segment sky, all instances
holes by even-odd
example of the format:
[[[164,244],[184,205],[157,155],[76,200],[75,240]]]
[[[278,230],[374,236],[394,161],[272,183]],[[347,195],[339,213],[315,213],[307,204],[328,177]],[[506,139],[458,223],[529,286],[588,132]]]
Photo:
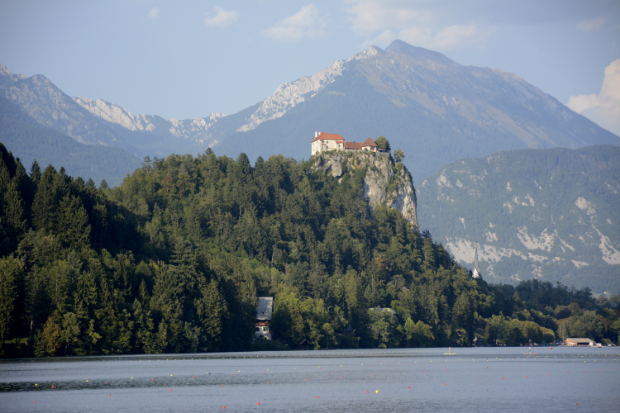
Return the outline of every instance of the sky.
[[[43,74],[68,95],[103,99],[121,106],[135,114],[159,115],[166,119],[204,117],[213,112],[233,114],[266,98],[282,83],[313,74],[340,59],[344,60],[372,45],[384,48],[397,38],[416,46],[438,51],[460,64],[503,69],[517,75],[613,132],[620,135],[620,0],[557,0],[381,1],[344,0],[314,1],[277,0],[161,1],[139,0],[111,1],[18,1],[0,0],[0,60],[11,72],[28,76]]]

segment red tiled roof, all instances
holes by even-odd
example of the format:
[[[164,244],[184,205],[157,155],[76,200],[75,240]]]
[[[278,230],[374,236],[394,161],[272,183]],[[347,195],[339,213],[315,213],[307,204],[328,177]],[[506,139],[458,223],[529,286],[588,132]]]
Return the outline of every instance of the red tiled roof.
[[[344,145],[344,149],[357,150],[361,150],[363,145],[362,143],[354,142],[345,142]]]
[[[318,136],[314,138],[312,142],[325,140],[339,140],[344,141],[344,139],[341,135],[328,133],[320,132]]]
[[[367,146],[373,147],[377,147],[377,145],[369,136],[363,143],[361,146],[364,147],[369,147]]]

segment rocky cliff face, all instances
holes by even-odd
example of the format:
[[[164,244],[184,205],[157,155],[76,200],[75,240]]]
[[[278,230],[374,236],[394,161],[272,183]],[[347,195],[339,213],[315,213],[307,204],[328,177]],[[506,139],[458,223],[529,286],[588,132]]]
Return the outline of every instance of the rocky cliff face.
[[[434,240],[442,242],[459,263],[471,268],[477,248],[483,279],[495,283],[515,283],[534,278],[553,283],[557,281],[580,288],[587,286],[598,293],[616,294],[620,292],[620,219],[620,185],[617,172],[620,168],[620,149],[616,146],[591,146],[576,150],[561,148],[542,150],[524,150],[500,152],[483,158],[468,158],[444,166],[439,173],[418,182],[416,186],[420,197],[419,213],[424,229],[429,229]]]
[[[94,115],[104,120],[121,126],[131,131],[136,131],[151,132],[169,138],[179,138],[188,140],[194,143],[207,144],[211,146],[218,141],[211,138],[210,129],[217,121],[226,116],[221,113],[212,113],[208,117],[180,120],[173,118],[168,121],[158,116],[146,115],[135,115],[123,108],[115,104],[99,99],[94,100],[83,97],[74,97],[75,102]]]
[[[314,168],[329,174],[341,180],[345,172],[353,175],[355,170],[365,170],[366,172],[363,184],[364,198],[368,201],[370,210],[374,211],[380,204],[388,207],[398,209],[406,220],[415,226],[418,226],[417,217],[417,206],[416,195],[411,176],[404,165],[394,163],[388,153],[375,153],[363,151],[332,151],[313,156]]]

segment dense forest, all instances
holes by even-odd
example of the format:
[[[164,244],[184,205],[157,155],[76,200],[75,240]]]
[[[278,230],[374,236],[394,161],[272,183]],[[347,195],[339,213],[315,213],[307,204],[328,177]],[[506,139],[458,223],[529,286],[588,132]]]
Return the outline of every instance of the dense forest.
[[[430,234],[407,223],[397,210],[378,207],[371,215],[362,194],[363,174],[345,174],[341,182],[314,170],[311,164],[273,155],[266,161],[259,157],[253,167],[244,153],[235,160],[216,156],[210,149],[198,157],[171,155],[165,159],[148,159],[116,188],[73,177],[48,165],[43,171],[35,160],[29,171],[0,143],[0,336],[3,355],[72,355],[222,351],[295,348],[303,338],[314,348],[445,346],[470,346],[475,338],[484,338],[488,344],[518,345],[531,342],[553,342],[561,337],[585,336],[600,342],[617,341],[620,324],[620,313],[607,302],[594,300],[589,289],[577,290],[534,280],[517,285],[491,285],[471,277]],[[273,342],[252,341],[258,296],[274,296]]]

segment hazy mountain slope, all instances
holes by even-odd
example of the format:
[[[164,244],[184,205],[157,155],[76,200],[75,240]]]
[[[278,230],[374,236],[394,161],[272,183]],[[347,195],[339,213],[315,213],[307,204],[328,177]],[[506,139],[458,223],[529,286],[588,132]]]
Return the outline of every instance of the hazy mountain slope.
[[[346,62],[340,61],[314,75],[281,85],[274,94],[260,103],[254,113],[214,150],[234,157],[243,150],[251,159],[276,153],[297,158],[309,158],[310,142],[316,129],[343,134],[345,139],[358,141],[384,134],[391,142],[393,148],[402,148],[407,156],[404,162],[416,177],[426,176],[447,163],[466,156],[482,156],[500,150],[523,148],[543,148],[559,146],[575,148],[593,144],[620,144],[620,138],[572,111],[552,97],[512,74],[487,68],[465,67],[436,52],[411,46],[401,41],[396,41],[384,51],[374,46],[352,57]]]
[[[55,130],[42,126],[18,107],[7,99],[0,96],[0,140],[15,156],[20,158],[27,169],[31,166],[34,159],[38,161],[42,169],[51,164],[57,169],[63,166],[68,174],[75,177],[90,178],[98,185],[104,178],[110,186],[120,184],[125,176],[140,166],[141,161],[132,154],[124,149],[99,145],[85,145]]]
[[[44,76],[36,75],[29,78],[24,76],[12,74],[4,65],[0,64],[0,95],[5,97],[20,107],[41,124],[70,136],[79,142],[90,144],[100,144],[125,148],[140,157],[147,155],[164,157],[172,153],[198,153],[218,142],[211,137],[210,128],[225,115],[218,113],[212,114],[207,117],[183,120],[172,119],[166,120],[158,116],[142,115],[135,115],[120,106],[99,99],[93,100],[82,97],[70,98]]]
[[[73,138],[79,142],[89,144],[103,144],[111,146],[116,146],[135,151],[123,138],[108,127],[108,123],[91,114],[58,88],[48,79],[42,75],[36,75],[28,77],[12,75],[4,65],[0,65],[0,95],[7,98],[21,108],[29,115],[42,125],[61,132]]]
[[[457,161],[441,168],[440,172],[417,183],[419,223],[422,229],[429,228],[435,240],[443,242],[458,261],[471,267],[474,256],[474,248],[478,247],[483,278],[491,282],[512,282],[537,277],[553,282],[557,281],[578,287],[588,286],[597,292],[620,293],[620,167],[620,147],[601,145],[572,150],[561,148],[541,150],[519,150],[496,153],[484,158],[470,158]]]

